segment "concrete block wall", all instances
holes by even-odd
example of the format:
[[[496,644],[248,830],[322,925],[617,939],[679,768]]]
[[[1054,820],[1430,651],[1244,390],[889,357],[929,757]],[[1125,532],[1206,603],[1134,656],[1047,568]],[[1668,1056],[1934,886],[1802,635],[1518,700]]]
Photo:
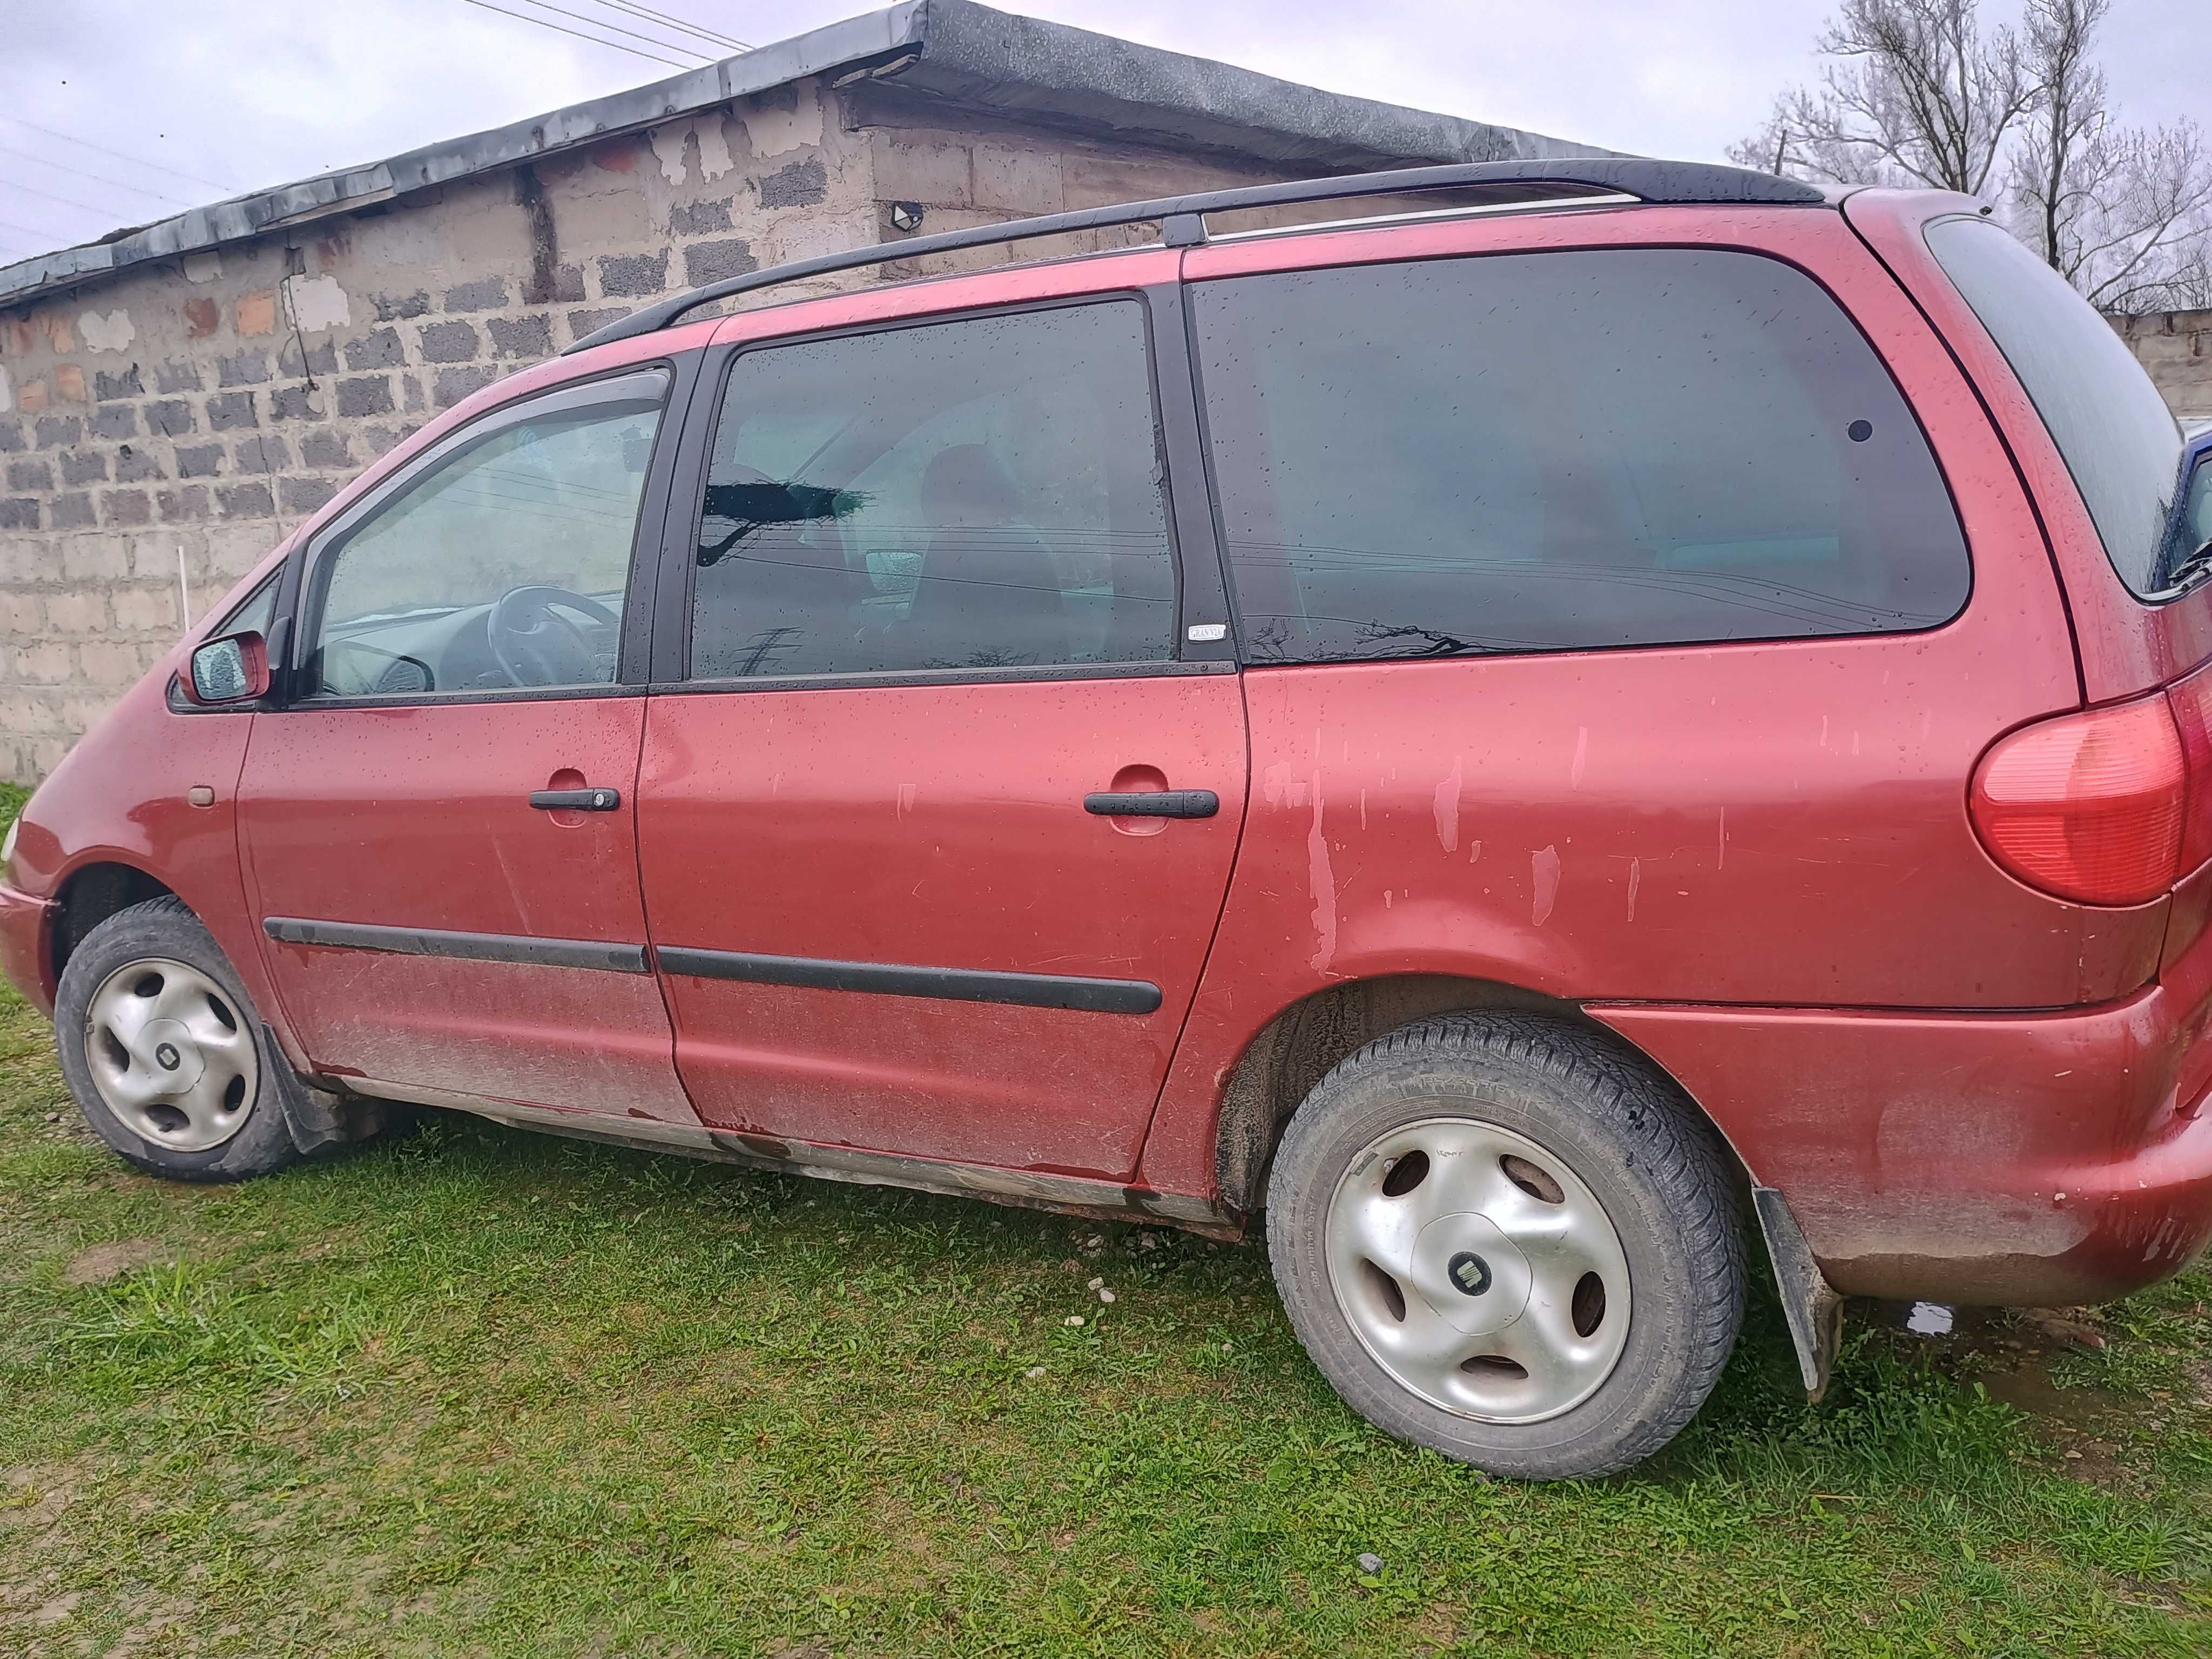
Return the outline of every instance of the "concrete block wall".
[[[876,195],[884,206],[903,202],[924,210],[918,234],[969,228],[1030,216],[1297,177],[1300,171],[1220,157],[1198,158],[1136,142],[1127,134],[1091,137],[983,117],[887,83],[863,83],[848,94],[848,119],[867,143]],[[891,279],[979,269],[1007,258],[1042,259],[1157,240],[1157,227],[1139,225],[897,262],[884,269]],[[881,240],[895,237],[887,222]]]
[[[33,782],[180,634],[186,594],[196,617],[366,464],[477,388],[547,356],[651,298],[765,264],[879,238],[867,137],[847,126],[837,96],[803,82],[722,109],[242,244],[142,267],[52,302],[0,310],[0,777]]]
[[[2212,422],[2212,310],[2194,310],[2112,319],[2113,324],[2185,425]]]

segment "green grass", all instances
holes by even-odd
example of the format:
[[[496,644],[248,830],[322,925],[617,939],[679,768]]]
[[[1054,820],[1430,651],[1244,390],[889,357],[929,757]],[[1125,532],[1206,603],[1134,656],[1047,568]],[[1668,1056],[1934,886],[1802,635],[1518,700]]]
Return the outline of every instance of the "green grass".
[[[876,1189],[834,1187],[526,1135],[456,1118],[244,1187],[194,1188],[143,1179],[106,1154],[70,1110],[41,1020],[0,999],[0,1652],[14,1655],[596,1655],[2203,1654],[2212,1646],[2212,1284],[2201,1271],[2106,1313],[2104,1354],[2060,1364],[2053,1387],[2009,1325],[1940,1346],[1857,1326],[1829,1405],[1805,1407],[1776,1309],[1762,1299],[1717,1396],[1674,1448],[1635,1474],[1581,1486],[1505,1485],[1383,1438],[1347,1413],[1304,1358],[1273,1298],[1263,1250]]]

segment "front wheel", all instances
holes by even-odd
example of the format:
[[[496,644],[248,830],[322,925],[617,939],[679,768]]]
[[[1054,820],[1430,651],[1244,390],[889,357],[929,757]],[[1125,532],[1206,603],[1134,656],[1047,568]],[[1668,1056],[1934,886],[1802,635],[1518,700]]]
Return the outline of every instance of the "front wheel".
[[[304,1089],[272,1044],[231,965],[201,922],[180,901],[166,896],[129,907],[94,927],[68,960],[56,994],[56,1040],[63,1075],[87,1121],[117,1153],[143,1170],[172,1179],[200,1182],[239,1180],[282,1168],[301,1156],[287,1114],[285,1093]]]
[[[1535,1479],[1597,1476],[1626,1468],[1657,1451],[1692,1419],[1715,1384],[1740,1330],[1745,1279],[1743,1239],[1722,1150],[1711,1130],[1663,1081],[1602,1036],[1553,1018],[1502,1012],[1424,1020],[1368,1045],[1339,1065],[1300,1106],[1285,1133],[1269,1180],[1267,1235],[1285,1310],[1316,1363],[1348,1404],[1386,1431],[1499,1474]]]

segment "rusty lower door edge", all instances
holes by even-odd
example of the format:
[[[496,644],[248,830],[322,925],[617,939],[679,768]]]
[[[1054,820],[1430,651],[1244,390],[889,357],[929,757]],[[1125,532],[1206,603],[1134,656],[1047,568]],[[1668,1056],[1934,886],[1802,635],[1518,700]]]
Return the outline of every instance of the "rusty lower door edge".
[[[516,1127],[643,1149],[676,1152],[767,1170],[860,1184],[888,1186],[1115,1221],[1171,1224],[1213,1238],[1235,1240],[1244,1232],[1241,1217],[1211,1200],[1077,1176],[927,1159],[841,1146],[828,1146],[657,1120],[621,1119],[497,1100],[421,1085],[347,1077],[343,1085],[353,1093],[470,1113]]]

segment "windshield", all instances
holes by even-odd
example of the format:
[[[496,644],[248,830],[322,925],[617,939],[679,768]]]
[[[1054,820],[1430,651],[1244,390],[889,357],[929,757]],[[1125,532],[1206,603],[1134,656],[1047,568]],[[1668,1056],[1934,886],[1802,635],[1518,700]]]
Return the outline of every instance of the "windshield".
[[[2001,228],[1983,219],[1955,218],[1936,221],[1925,232],[1930,249],[2017,374],[2075,478],[2116,572],[2135,594],[2148,595],[2161,586],[2160,556],[2166,542],[2184,441],[2180,427],[2148,375],[2112,327],[2059,275]]]

